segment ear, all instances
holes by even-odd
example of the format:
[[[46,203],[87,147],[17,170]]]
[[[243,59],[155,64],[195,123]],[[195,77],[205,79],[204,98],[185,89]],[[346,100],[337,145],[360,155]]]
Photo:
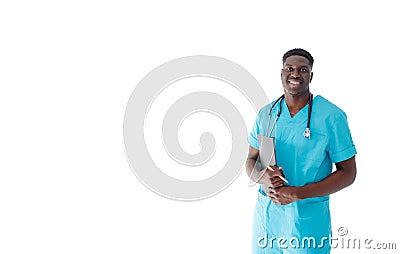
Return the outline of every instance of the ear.
[[[313,77],[313,73],[312,71],[310,75],[310,79],[309,83],[311,83]]]

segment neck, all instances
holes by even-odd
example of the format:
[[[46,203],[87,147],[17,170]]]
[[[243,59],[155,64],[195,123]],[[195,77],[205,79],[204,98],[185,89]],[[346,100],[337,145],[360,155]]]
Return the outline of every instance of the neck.
[[[285,91],[285,100],[289,110],[291,114],[292,115],[296,114],[299,111],[305,106],[307,105],[309,99],[310,93],[311,92],[307,91],[303,93],[294,95],[287,93],[287,91]]]

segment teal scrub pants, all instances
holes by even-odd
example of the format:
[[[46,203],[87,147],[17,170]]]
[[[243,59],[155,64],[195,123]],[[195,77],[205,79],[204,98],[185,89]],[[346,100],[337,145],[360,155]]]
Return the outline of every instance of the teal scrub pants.
[[[279,205],[275,204],[260,190],[258,194],[254,216],[252,248],[254,254],[301,254],[305,253],[320,254],[325,254],[330,253],[331,225],[330,221],[329,200],[310,199],[305,202],[301,202],[297,201],[287,205]]]

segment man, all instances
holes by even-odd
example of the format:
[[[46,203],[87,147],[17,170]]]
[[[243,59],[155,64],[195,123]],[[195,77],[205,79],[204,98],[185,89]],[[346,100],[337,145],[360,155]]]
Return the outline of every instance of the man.
[[[252,180],[260,184],[260,188],[255,211],[253,231],[253,253],[330,253],[330,244],[331,224],[329,206],[329,195],[342,189],[352,184],[356,176],[355,148],[348,125],[346,115],[342,110],[321,96],[312,97],[309,87],[313,77],[312,69],[314,61],[310,53],[305,50],[297,48],[286,52],[283,57],[283,68],[281,72],[281,79],[285,94],[279,99],[267,105],[260,110],[248,139],[250,145],[246,166],[247,173]],[[259,153],[258,135],[267,136],[274,138],[276,153],[276,166],[260,170],[255,168]],[[336,164],[336,170],[332,172],[332,163]]]

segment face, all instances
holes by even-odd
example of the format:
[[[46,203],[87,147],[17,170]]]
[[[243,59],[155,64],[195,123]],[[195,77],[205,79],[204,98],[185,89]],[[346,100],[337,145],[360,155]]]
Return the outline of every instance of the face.
[[[298,96],[308,92],[309,90],[309,83],[311,83],[312,78],[313,74],[312,72],[312,68],[307,58],[300,56],[294,55],[287,58],[283,64],[283,68],[281,72],[281,78],[283,86],[285,92],[293,96]]]

